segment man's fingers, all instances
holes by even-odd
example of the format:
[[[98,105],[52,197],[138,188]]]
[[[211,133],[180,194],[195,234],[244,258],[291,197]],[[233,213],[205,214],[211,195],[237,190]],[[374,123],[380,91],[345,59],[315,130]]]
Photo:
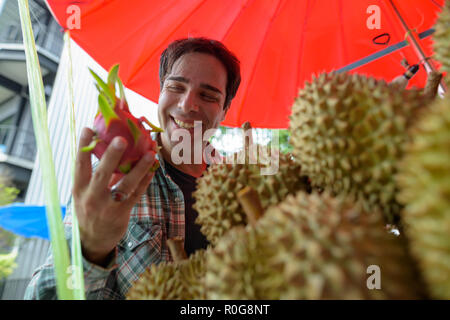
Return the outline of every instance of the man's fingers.
[[[75,169],[74,186],[74,190],[79,190],[87,186],[89,182],[91,175],[92,168],[91,159],[91,152],[87,151],[82,151],[82,148],[87,147],[92,141],[94,133],[90,128],[84,127],[81,133],[79,143],[76,160]]]
[[[155,172],[151,172],[142,178],[137,187],[134,191],[130,196],[127,202],[131,207],[134,206],[139,199],[145,191],[153,178],[155,174]]]
[[[124,138],[120,137],[115,137],[112,141],[108,146],[100,161],[98,166],[94,173],[92,181],[90,187],[93,191],[97,193],[107,189],[109,183],[112,175],[114,171],[118,166],[121,158],[127,146],[127,142]]]
[[[117,187],[121,191],[125,193],[130,195],[138,187],[138,183],[144,178],[149,171],[155,160],[155,154],[152,150],[142,157],[133,169],[126,175],[122,179]]]
[[[108,185],[108,188],[112,188],[118,181],[119,183],[119,180],[123,178],[124,174],[122,173],[114,173],[111,178]]]

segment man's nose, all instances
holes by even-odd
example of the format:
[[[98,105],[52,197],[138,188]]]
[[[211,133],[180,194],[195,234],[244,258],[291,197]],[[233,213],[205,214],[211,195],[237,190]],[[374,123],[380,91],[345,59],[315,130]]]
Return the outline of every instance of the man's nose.
[[[178,106],[182,109],[184,113],[195,112],[199,111],[198,110],[198,104],[196,100],[195,93],[189,90],[185,92],[185,93],[180,100]]]

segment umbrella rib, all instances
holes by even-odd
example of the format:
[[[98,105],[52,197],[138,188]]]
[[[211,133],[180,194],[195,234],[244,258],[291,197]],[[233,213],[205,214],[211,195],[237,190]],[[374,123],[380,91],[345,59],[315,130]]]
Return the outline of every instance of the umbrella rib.
[[[178,30],[180,26],[194,14],[198,9],[200,7],[204,4],[206,0],[202,0],[178,25],[174,28],[173,29],[160,45],[156,46],[154,50],[145,58],[139,66],[135,66],[134,71],[134,72],[129,75],[128,79],[128,83],[130,83],[135,76],[143,65],[145,65],[153,56],[161,46],[161,44],[166,43],[168,39],[170,39],[174,33]]]
[[[245,3],[245,5],[241,5],[241,10],[239,10],[238,15],[235,17],[234,18],[231,24],[228,28],[225,34],[222,39],[222,41],[225,41],[226,38],[231,31],[234,25],[239,19],[243,12],[242,8],[251,0],[246,0]]]
[[[305,17],[302,27],[301,34],[302,35],[299,52],[301,56],[298,62],[298,66],[296,69],[297,74],[296,79],[297,79],[297,83],[301,83],[300,82],[301,64],[303,59],[303,51],[305,40],[305,30],[307,25],[308,19],[311,9],[311,1],[307,0],[306,10]]]
[[[386,12],[388,23],[392,26],[393,30],[399,38],[401,38],[405,35],[400,33],[399,33],[395,27],[393,27],[398,25],[399,24],[395,22],[396,17],[395,13],[392,12],[392,8],[385,2],[390,0],[384,0],[386,1],[382,1],[381,3],[384,9],[384,12]]]
[[[404,48],[409,45],[407,41],[404,40],[372,54],[356,61],[349,64],[335,71],[338,73],[350,71],[372,62],[390,54],[396,51]],[[434,33],[434,29],[429,29],[419,34],[419,39],[424,39],[430,36]]]
[[[429,0],[440,9],[442,10],[444,8],[434,0]]]
[[[344,61],[348,61],[348,54],[345,43],[344,25],[343,20],[343,7],[342,0],[340,0],[338,6],[339,4],[339,17],[340,27],[341,33],[340,31],[342,44],[341,46],[343,53],[344,57]]]
[[[255,59],[255,64],[253,69],[252,67],[252,72],[251,72],[247,86],[247,90],[245,92],[244,90],[244,95],[242,99],[241,103],[238,108],[237,118],[237,122],[240,123],[240,120],[241,114],[243,110],[244,103],[247,97],[250,85],[254,76],[257,62],[257,59]],[[263,47],[267,39],[267,34],[269,31],[274,19],[273,19],[279,11],[281,6],[281,2],[283,2],[283,0],[279,0],[277,6],[276,10],[274,12],[266,29],[264,37],[260,47],[259,48],[257,53],[256,56],[259,56],[259,54]]]

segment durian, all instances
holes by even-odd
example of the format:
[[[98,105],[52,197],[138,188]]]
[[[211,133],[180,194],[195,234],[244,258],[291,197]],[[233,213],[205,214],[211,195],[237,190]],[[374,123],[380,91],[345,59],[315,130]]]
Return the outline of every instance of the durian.
[[[206,272],[204,281],[207,299],[218,300],[246,300],[279,299],[281,289],[280,287],[281,281],[275,278],[277,275],[275,271],[270,269],[265,259],[274,255],[273,248],[261,243],[262,237],[255,236],[257,231],[249,225],[246,227],[242,226],[238,226],[232,229],[223,236],[206,259]]]
[[[198,250],[190,256],[189,259],[175,262],[163,262],[158,265],[154,264],[147,268],[137,281],[134,282],[126,297],[129,300],[191,300],[204,299],[205,295],[203,280],[205,271],[204,262],[207,250]]]
[[[299,191],[296,196],[290,195],[280,204],[269,208],[255,226],[234,229],[221,238],[207,259],[205,282],[207,290],[207,297],[211,299],[411,299],[423,297],[419,279],[402,240],[385,230],[381,213],[366,214],[360,204],[356,204],[349,198],[335,198],[325,193],[321,196],[315,193],[310,195]],[[376,279],[376,271],[381,278]],[[371,279],[372,272],[375,280]]]
[[[406,235],[409,239],[412,253],[417,260],[432,297],[439,299],[450,299],[450,95],[445,98],[435,102],[423,117],[411,130],[412,139],[406,150],[406,154],[399,166],[398,181],[400,188],[398,196],[399,202],[405,205],[401,215],[404,225]]]
[[[286,286],[280,298],[284,299],[413,299],[422,297],[421,283],[412,260],[408,256],[404,239],[387,232],[381,212],[377,211],[367,215],[360,203],[354,203],[349,197],[332,197],[327,193],[320,195],[299,193],[295,196],[290,196],[278,206],[271,207],[260,221],[260,234],[265,234],[266,245],[277,246],[276,254],[270,262],[275,268],[283,273]],[[379,270],[380,279],[377,283],[375,270]]]
[[[414,118],[415,111],[427,103],[420,90],[402,90],[383,81],[355,74],[340,73],[322,74],[304,85],[293,106],[290,121],[291,142],[295,159],[302,165],[302,173],[309,177],[313,186],[331,191],[335,194],[352,194],[357,200],[363,200],[366,211],[381,208],[385,214],[389,223],[395,222],[393,217],[397,217],[400,207],[395,198],[397,187],[393,179],[396,161],[403,152],[403,147],[407,139],[406,130]]]
[[[135,281],[125,297],[129,300],[174,300],[181,296],[183,288],[176,277],[177,271],[177,265],[172,262],[162,262],[158,264],[153,264],[148,268],[147,268],[137,281]]]
[[[269,168],[269,165],[256,161],[248,163],[239,162],[233,164],[227,161],[221,164],[211,165],[202,177],[197,180],[196,190],[193,194],[196,201],[193,207],[198,213],[197,223],[201,225],[201,231],[213,246],[230,228],[241,225],[246,225],[247,219],[245,214],[236,197],[236,193],[246,186],[250,186],[258,192],[264,209],[283,200],[286,196],[300,190],[305,190],[309,188],[308,179],[304,175],[299,164],[295,163],[289,154],[276,153],[272,149],[273,160],[278,163],[278,172],[274,174],[262,175],[263,170]]]
[[[179,278],[183,288],[183,294],[179,299],[190,300],[194,300],[205,299],[205,294],[204,277],[206,269],[205,268],[205,260],[208,253],[210,249],[205,250],[198,250],[190,256],[188,260],[182,261],[179,265]]]
[[[440,14],[438,18],[434,27],[435,31],[433,37],[435,57],[442,63],[442,67],[441,71],[443,71],[447,73],[446,81],[449,86],[450,84],[450,1],[445,1],[443,9]]]

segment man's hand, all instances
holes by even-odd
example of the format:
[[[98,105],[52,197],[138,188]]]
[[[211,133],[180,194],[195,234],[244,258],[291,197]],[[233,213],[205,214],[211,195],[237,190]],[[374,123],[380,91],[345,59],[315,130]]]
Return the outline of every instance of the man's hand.
[[[155,152],[148,152],[131,171],[125,175],[114,174],[114,170],[118,165],[123,153],[127,146],[127,141],[123,138],[115,137],[103,155],[95,172],[92,175],[91,152],[84,152],[80,149],[89,145],[95,133],[88,128],[83,128],[76,161],[74,184],[72,191],[75,208],[79,223],[83,255],[88,260],[99,265],[103,265],[108,257],[125,234],[127,229],[131,210],[147,187],[154,175],[150,170],[155,160]],[[117,188],[128,195],[127,199],[121,202],[113,201],[109,188],[121,179]]]

